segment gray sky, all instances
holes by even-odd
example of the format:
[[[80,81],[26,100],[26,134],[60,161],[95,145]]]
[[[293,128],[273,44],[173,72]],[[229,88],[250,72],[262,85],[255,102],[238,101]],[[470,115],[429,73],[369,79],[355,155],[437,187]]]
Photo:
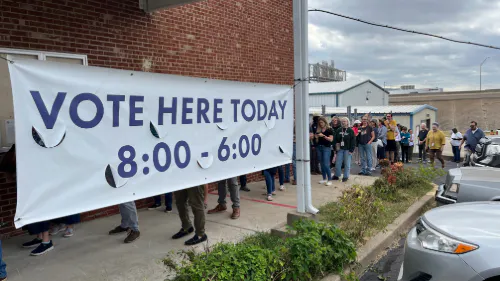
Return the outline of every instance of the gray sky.
[[[397,86],[404,84],[414,84],[418,87],[443,87],[445,91],[458,90],[479,90],[479,65],[487,57],[491,57],[483,66],[483,89],[500,88],[500,50],[489,49],[475,46],[454,43],[434,38],[406,33],[368,25],[323,13],[309,12],[309,59],[311,63],[334,60],[336,67],[348,71],[348,79],[371,79],[380,85]],[[326,10],[370,21],[434,34],[461,40],[500,46],[500,0],[324,0],[309,0],[309,7]]]

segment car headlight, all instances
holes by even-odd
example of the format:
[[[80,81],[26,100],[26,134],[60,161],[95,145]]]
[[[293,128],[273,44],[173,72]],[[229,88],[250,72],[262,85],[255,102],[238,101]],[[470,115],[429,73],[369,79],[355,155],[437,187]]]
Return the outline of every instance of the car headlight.
[[[451,184],[451,185],[449,189],[450,192],[458,193],[459,189],[459,184],[455,183]]]
[[[426,249],[441,252],[453,254],[462,254],[473,251],[479,248],[478,246],[463,242],[449,237],[443,234],[438,232],[427,226],[424,222],[420,221],[417,233],[418,233],[418,238],[421,243],[422,247]]]

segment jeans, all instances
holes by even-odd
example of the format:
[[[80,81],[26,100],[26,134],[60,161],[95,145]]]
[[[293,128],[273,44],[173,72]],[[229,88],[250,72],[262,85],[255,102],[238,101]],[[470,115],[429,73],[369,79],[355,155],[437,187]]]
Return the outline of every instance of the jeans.
[[[425,144],[421,144],[423,145],[419,145],[419,160],[420,160],[424,162],[426,161],[426,157]]]
[[[452,146],[454,157],[454,161],[458,163],[460,162],[460,151],[459,146]]]
[[[361,161],[361,173],[367,174],[371,174],[372,160],[372,149],[371,144],[359,144],[359,150]]]
[[[80,214],[74,214],[76,215],[72,215],[65,217],[53,220],[52,219],[52,223],[60,223],[68,225],[72,225],[77,224],[81,222],[81,218]]]
[[[332,151],[330,146],[324,146],[320,145],[316,147],[318,158],[319,161],[321,166],[321,171],[323,179],[323,180],[327,180],[329,181],[332,179],[330,167],[330,159],[331,153]]]
[[[408,163],[409,159],[409,146],[407,145],[403,145],[401,146],[402,152],[402,162],[404,163]]]
[[[193,225],[189,216],[188,205],[188,201],[193,212],[194,218],[194,225],[196,234],[200,237],[205,234],[205,226],[204,191],[204,187],[205,186],[201,185],[178,191],[175,192],[176,204],[179,214],[183,229],[186,230],[190,229]]]
[[[376,141],[375,141],[371,143],[372,155],[372,164],[371,169],[372,167],[374,170],[378,163],[377,158],[378,145]]]
[[[335,176],[340,177],[342,165],[343,162],[344,166],[344,171],[343,178],[348,179],[350,174],[351,162],[352,155],[350,154],[349,150],[344,150],[340,149],[342,150],[337,151],[336,165]]]
[[[173,195],[171,192],[165,194],[165,204],[167,209],[172,209],[172,205]],[[154,197],[155,203],[157,205],[161,205],[161,195],[159,195]]]
[[[218,204],[226,206],[226,203],[227,189],[229,189],[229,191],[232,203],[233,203],[232,207],[235,208],[239,208],[240,206],[240,198],[238,184],[237,177],[235,177],[228,179],[219,181],[218,184],[218,196],[219,194]],[[226,186],[227,183],[227,188]]]
[[[285,174],[283,166],[279,166],[277,167],[279,182],[280,186],[284,185]]]
[[[239,177],[241,187],[245,187],[247,184],[247,176],[245,175],[243,175]]]
[[[6,266],[6,265],[2,258],[2,244],[0,239],[0,278],[4,278],[7,277]]]
[[[50,221],[41,221],[43,222],[38,222],[31,224],[28,225],[22,228],[28,230],[29,234],[32,235],[36,235],[49,231],[50,227]]]
[[[135,231],[139,231],[138,218],[138,216],[136,206],[134,201],[130,201],[132,202],[128,202],[120,204],[119,203],[119,208],[121,216],[121,227],[124,228],[129,228]]]
[[[276,166],[275,168],[270,168],[263,171],[263,172],[265,179],[267,190],[267,192],[268,196],[273,194],[272,193],[275,191],[275,177],[274,179],[277,170]]]

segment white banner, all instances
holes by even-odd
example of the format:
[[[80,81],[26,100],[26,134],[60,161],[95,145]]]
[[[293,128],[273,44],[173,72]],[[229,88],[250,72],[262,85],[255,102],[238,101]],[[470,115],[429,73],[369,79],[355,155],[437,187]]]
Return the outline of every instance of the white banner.
[[[234,82],[101,68],[32,60],[18,60],[9,65],[14,100],[17,164],[17,207],[15,219],[16,227],[114,205],[258,171],[291,162],[293,133],[293,91],[290,86]]]

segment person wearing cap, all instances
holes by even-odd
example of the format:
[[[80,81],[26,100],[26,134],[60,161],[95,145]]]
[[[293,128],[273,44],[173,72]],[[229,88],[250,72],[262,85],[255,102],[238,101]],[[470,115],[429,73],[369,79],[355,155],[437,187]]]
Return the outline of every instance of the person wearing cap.
[[[430,153],[431,164],[434,168],[434,161],[436,156],[441,163],[443,168],[445,167],[445,163],[442,154],[444,147],[446,143],[446,138],[443,132],[439,128],[439,124],[436,122],[432,124],[432,130],[428,133],[426,141],[426,146]]]

